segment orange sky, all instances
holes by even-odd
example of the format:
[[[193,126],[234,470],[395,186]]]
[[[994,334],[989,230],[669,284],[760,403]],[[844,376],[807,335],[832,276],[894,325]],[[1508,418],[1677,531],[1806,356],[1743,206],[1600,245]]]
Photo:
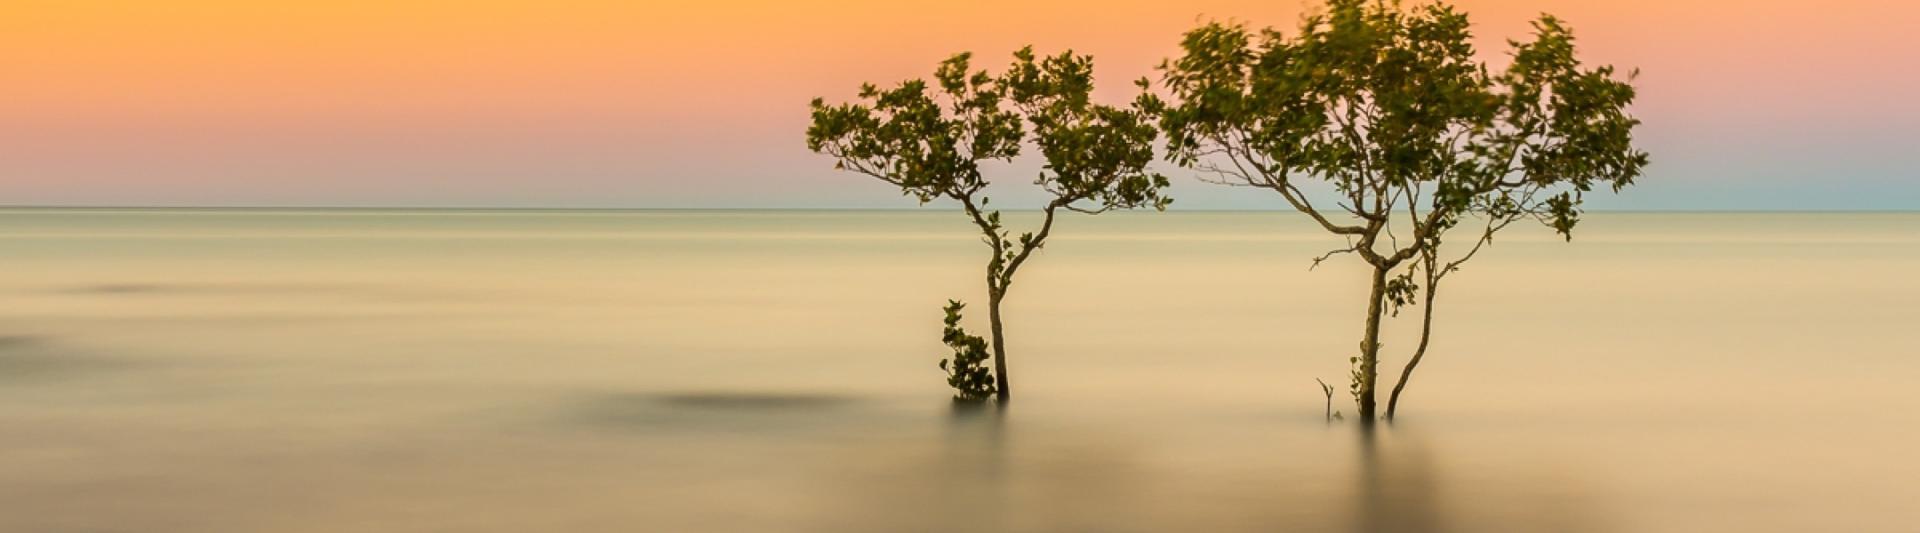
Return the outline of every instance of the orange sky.
[[[1115,1],[923,3],[894,1],[428,1],[4,0],[0,16],[0,204],[690,205],[894,205],[891,193],[833,172],[800,146],[808,98],[846,98],[859,83],[923,75],[950,51],[975,50],[995,64],[1019,44],[1092,53],[1113,98],[1175,47],[1179,33],[1204,16],[1290,27],[1303,1]],[[1920,4],[1881,0],[1781,1],[1482,1],[1458,2],[1473,15],[1488,50],[1524,31],[1526,20],[1544,10],[1572,21],[1589,60],[1642,67],[1644,138],[1657,158],[1653,176],[1689,186],[1673,190],[1706,198],[1725,184],[1751,188],[1761,197],[1825,179],[1894,190],[1914,182],[1909,146],[1920,140],[1920,37]],[[1766,161],[1783,150],[1805,150],[1805,159]]]

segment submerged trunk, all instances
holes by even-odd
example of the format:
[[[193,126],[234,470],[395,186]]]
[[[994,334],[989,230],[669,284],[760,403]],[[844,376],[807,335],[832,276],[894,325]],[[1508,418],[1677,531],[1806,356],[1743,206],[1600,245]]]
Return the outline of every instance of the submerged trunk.
[[[989,308],[991,332],[991,344],[993,355],[997,394],[997,400],[1004,403],[1009,399],[1010,391],[1006,363],[1001,314],[1001,303],[1005,293],[1000,290],[994,290],[990,295]]]
[[[1376,419],[1375,385],[1378,373],[1379,333],[1386,288],[1387,268],[1376,267],[1373,274],[1366,321],[1366,327],[1361,345],[1358,374],[1356,378],[1357,386],[1359,417],[1362,424],[1372,424]]]

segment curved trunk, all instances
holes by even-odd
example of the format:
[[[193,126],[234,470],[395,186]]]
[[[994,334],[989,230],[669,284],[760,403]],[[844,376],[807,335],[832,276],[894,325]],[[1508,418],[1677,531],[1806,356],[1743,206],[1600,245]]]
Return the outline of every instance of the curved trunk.
[[[1415,351],[1408,361],[1391,392],[1389,401],[1385,416],[1389,423],[1393,420],[1397,410],[1397,405],[1402,393],[1412,374],[1421,361],[1429,345],[1433,318],[1433,306],[1438,282],[1430,279],[1424,295],[1423,308],[1423,320],[1419,343]]]
[[[1003,403],[1009,399],[1010,391],[1005,355],[1004,340],[1002,330],[1001,303],[1005,292],[997,290],[990,294],[989,307],[991,334],[991,342],[993,353],[997,400]]]
[[[1375,384],[1377,380],[1380,324],[1386,288],[1387,269],[1376,267],[1373,274],[1366,321],[1366,327],[1361,345],[1362,352],[1360,356],[1358,374],[1356,378],[1358,389],[1359,418],[1362,424],[1373,424],[1376,418]]]

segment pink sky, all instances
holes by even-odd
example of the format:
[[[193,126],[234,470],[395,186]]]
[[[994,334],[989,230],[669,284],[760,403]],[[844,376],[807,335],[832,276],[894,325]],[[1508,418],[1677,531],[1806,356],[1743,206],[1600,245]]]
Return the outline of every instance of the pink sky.
[[[867,0],[811,3],[732,0],[689,2],[61,0],[10,0],[0,13],[0,205],[410,205],[696,207],[753,206],[911,207],[882,185],[837,172],[801,146],[808,98],[847,98],[859,83],[925,75],[947,53],[971,49],[994,65],[1020,44],[1092,53],[1113,99],[1175,48],[1180,32],[1207,16],[1289,28],[1305,3],[1285,1],[1122,1],[922,3]],[[1920,102],[1920,4],[1887,0],[1607,1],[1459,1],[1476,19],[1485,50],[1495,52],[1541,10],[1572,23],[1591,62],[1641,67],[1642,140],[1656,160],[1644,187],[1602,206],[1640,208],[1920,208]],[[1264,207],[1267,199],[1185,184],[1178,191],[1184,207]]]

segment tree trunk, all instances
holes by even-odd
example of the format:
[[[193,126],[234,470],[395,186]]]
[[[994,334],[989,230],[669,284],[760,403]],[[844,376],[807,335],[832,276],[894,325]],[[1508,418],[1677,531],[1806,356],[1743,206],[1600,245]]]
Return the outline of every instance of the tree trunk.
[[[1429,345],[1433,315],[1433,306],[1438,282],[1430,278],[1425,292],[1423,306],[1423,319],[1419,345],[1404,367],[1403,371],[1391,392],[1388,406],[1385,415],[1387,421],[1391,422],[1394,418],[1397,411],[1397,405],[1402,393],[1412,374],[1421,361]]]
[[[996,382],[996,394],[997,400],[1003,403],[1009,399],[1010,389],[1006,363],[1001,313],[1001,305],[1004,295],[1004,291],[996,290],[990,294],[989,309],[990,314],[991,336]]]
[[[1359,364],[1358,389],[1359,418],[1362,424],[1372,425],[1376,419],[1375,385],[1378,373],[1379,334],[1386,287],[1387,268],[1376,267],[1373,273],[1371,291]]]

